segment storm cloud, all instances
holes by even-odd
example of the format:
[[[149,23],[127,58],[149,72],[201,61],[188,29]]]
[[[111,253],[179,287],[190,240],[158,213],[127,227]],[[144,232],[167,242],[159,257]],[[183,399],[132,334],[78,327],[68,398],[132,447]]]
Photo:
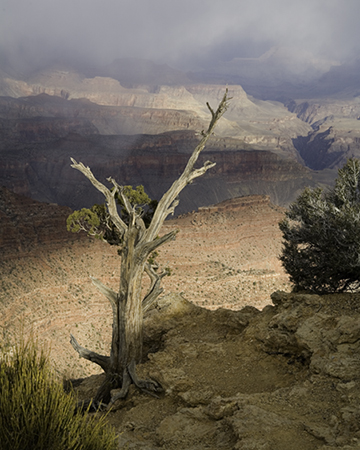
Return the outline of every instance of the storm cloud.
[[[117,58],[132,57],[151,59],[157,62],[166,62],[182,69],[198,68],[239,57],[257,57],[274,46],[290,46],[295,52],[308,51],[317,57],[340,61],[358,57],[360,46],[360,0],[151,0],[0,0],[0,54],[2,61],[15,59],[31,61],[36,64],[46,58],[78,58],[84,61],[99,64],[107,64]]]

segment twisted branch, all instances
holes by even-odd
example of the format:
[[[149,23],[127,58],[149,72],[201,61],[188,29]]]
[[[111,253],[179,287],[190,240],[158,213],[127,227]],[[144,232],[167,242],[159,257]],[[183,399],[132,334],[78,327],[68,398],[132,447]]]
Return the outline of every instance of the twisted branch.
[[[102,294],[106,296],[110,303],[112,307],[113,311],[116,310],[117,300],[117,294],[110,288],[106,286],[100,281],[94,277],[90,276],[91,279],[93,283]]]
[[[109,214],[114,224],[122,236],[127,231],[127,226],[120,217],[117,210],[116,202],[115,197],[117,191],[116,187],[112,192],[105,186],[95,178],[90,168],[85,166],[82,162],[78,163],[72,158],[70,158],[72,162],[71,167],[75,168],[85,175],[94,186],[97,189],[105,196]]]
[[[168,274],[168,270],[165,270],[160,273],[156,273],[154,265],[146,264],[145,269],[146,274],[148,275],[151,281],[150,287],[147,293],[142,302],[142,306],[144,314],[146,313],[155,301],[164,290],[160,286],[162,278]]]

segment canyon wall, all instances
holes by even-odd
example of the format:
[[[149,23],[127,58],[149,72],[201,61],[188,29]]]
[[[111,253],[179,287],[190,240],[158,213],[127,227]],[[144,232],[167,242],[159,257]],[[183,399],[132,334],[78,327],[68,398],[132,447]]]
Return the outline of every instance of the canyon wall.
[[[111,175],[120,183],[134,185],[143,184],[150,197],[159,199],[185,167],[190,153],[197,145],[198,137],[192,132],[176,132],[152,136],[111,136],[70,134],[66,137],[43,141],[2,143],[3,148],[0,152],[0,180],[6,186],[16,192],[38,200],[66,205],[76,209],[103,201],[102,197],[90,184],[87,179],[70,167],[70,156],[91,167],[97,177],[103,181]],[[236,140],[224,138],[214,138],[199,157],[199,165],[209,159],[217,164],[205,175],[186,188],[181,195],[180,204],[176,212],[181,213],[237,196],[253,194],[267,194],[277,204],[286,204],[294,199],[298,192],[305,186],[313,183],[311,172],[299,163],[268,151],[243,149]]]
[[[216,106],[225,92],[225,86],[196,84],[154,86],[150,85],[122,86],[119,81],[108,76],[86,76],[71,70],[50,68],[21,80],[0,73],[2,94],[8,94],[0,98],[0,183],[12,190],[41,201],[53,202],[77,209],[103,200],[81,177],[69,168],[70,156],[80,160],[92,168],[99,177],[114,176],[120,183],[136,185],[143,184],[151,197],[158,199],[176,178],[186,163],[186,159],[199,140],[199,132],[207,126],[210,114],[206,103]],[[210,159],[217,163],[215,168],[182,193],[180,206],[177,212],[181,213],[241,195],[258,194],[270,195],[272,202],[285,205],[293,201],[304,187],[318,185],[319,175],[304,167],[304,162],[313,169],[333,167],[352,138],[349,149],[355,148],[357,140],[351,135],[341,139],[329,149],[329,139],[320,134],[314,138],[314,125],[307,117],[306,108],[296,102],[287,108],[279,102],[258,100],[247,95],[241,86],[229,86],[230,105],[199,161]],[[325,150],[327,157],[317,150],[320,141]],[[322,185],[331,182],[328,178],[320,176]],[[322,162],[312,162],[314,158]]]
[[[146,133],[155,134],[166,131],[181,129],[191,129],[199,131],[209,122],[209,111],[206,105],[207,101],[214,109],[225,93],[225,85],[192,84],[173,86],[166,85],[148,86],[144,85],[133,88],[126,88],[120,85],[119,81],[108,77],[98,77],[88,78],[72,70],[49,69],[41,71],[25,80],[19,80],[0,74],[0,94],[7,98],[18,99],[24,109],[24,102],[33,103],[33,97],[38,97],[37,109],[41,100],[45,102],[45,96],[58,98],[57,108],[64,107],[69,115],[71,109],[76,110],[76,114],[90,119],[102,134],[133,134]],[[248,97],[240,85],[228,86],[230,102],[229,109],[217,126],[217,134],[261,142],[261,137],[287,139],[288,150],[292,148],[291,138],[309,132],[309,127],[281,104],[277,102],[265,102]],[[59,99],[63,100],[62,107]],[[151,120],[152,127],[148,128]],[[7,118],[10,112],[8,108]]]
[[[347,98],[336,97],[324,99],[314,99],[305,101],[301,100],[293,101],[288,104],[290,111],[296,113],[299,118],[312,125],[312,131],[306,136],[299,136],[293,140],[294,144],[305,163],[308,167],[315,170],[332,169],[338,169],[342,167],[350,157],[360,158],[360,101],[358,95],[352,95]]]

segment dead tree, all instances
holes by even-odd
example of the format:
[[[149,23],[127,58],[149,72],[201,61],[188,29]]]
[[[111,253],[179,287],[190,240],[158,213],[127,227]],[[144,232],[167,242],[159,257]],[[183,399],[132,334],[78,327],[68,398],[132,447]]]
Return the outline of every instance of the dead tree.
[[[80,356],[97,364],[103,369],[106,374],[105,380],[99,389],[94,400],[111,404],[119,398],[125,398],[132,382],[141,390],[155,395],[161,391],[161,387],[156,381],[139,379],[136,372],[136,365],[141,361],[143,337],[143,315],[150,308],[162,291],[160,284],[165,272],[157,272],[153,265],[148,261],[149,255],[162,245],[175,239],[178,230],[174,230],[169,233],[159,237],[160,230],[166,218],[173,213],[179,202],[178,197],[181,191],[196,178],[201,176],[216,164],[208,161],[200,168],[195,169],[194,166],[207,141],[212,134],[217,123],[227,109],[228,100],[227,89],[216,111],[207,104],[212,116],[208,129],[201,132],[201,140],[193,152],[182,174],[162,197],[155,211],[150,226],[146,227],[136,206],[131,205],[122,188],[112,177],[107,180],[114,186],[111,190],[97,180],[89,168],[71,158],[73,167],[85,175],[95,187],[104,195],[109,216],[121,236],[122,242],[119,253],[121,258],[120,281],[119,291],[115,292],[96,279],[91,279],[97,288],[106,296],[112,306],[113,318],[112,340],[110,356],[104,356],[80,346],[75,338],[71,335],[71,344]],[[125,206],[129,219],[126,224],[118,213],[115,196],[120,195]],[[141,295],[142,277],[145,272],[151,281],[149,290],[143,299]],[[116,396],[111,397],[110,391],[114,389],[120,389]]]

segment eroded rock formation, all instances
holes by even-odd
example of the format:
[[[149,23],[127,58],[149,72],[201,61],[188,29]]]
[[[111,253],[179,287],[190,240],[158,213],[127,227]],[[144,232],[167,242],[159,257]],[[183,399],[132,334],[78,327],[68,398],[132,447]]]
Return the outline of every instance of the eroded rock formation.
[[[187,163],[188,154],[197,144],[198,138],[193,131],[181,131],[156,135],[112,136],[90,135],[86,134],[87,128],[82,127],[83,135],[78,133],[65,135],[65,130],[53,135],[54,130],[62,124],[67,130],[67,121],[50,121],[38,123],[35,131],[23,126],[18,125],[14,134],[9,130],[0,145],[0,181],[10,189],[18,193],[42,201],[53,202],[77,209],[102,201],[87,182],[72,171],[70,167],[70,156],[88,165],[103,179],[112,176],[120,183],[134,185],[143,184],[149,195],[158,199],[177,177],[180,169]],[[186,212],[233,197],[252,194],[261,194],[270,195],[273,202],[280,204],[286,204],[294,199],[300,190],[313,182],[311,172],[298,162],[290,158],[285,158],[273,152],[253,148],[238,139],[216,137],[211,139],[201,158],[201,163],[207,160],[216,161],[216,166],[204,177],[194,185],[190,185],[182,195],[178,213]],[[39,139],[37,132],[41,128],[44,138]],[[25,136],[18,139],[19,133]]]
[[[2,72],[0,87],[6,96],[0,98],[0,181],[10,189],[41,201],[55,202],[77,208],[91,204],[87,186],[80,184],[78,188],[68,168],[69,156],[77,158],[106,176],[115,176],[121,183],[144,184],[150,195],[157,199],[175,178],[186,154],[196,145],[197,137],[207,122],[209,113],[206,103],[217,104],[223,95],[225,86],[194,84],[152,86],[148,85],[123,87],[117,79],[101,76],[87,77],[72,70],[53,68],[40,72],[20,81]],[[268,194],[275,203],[289,204],[303,187],[314,184],[313,174],[304,168],[302,160],[292,142],[299,136],[306,137],[311,130],[311,126],[277,102],[266,102],[249,97],[241,86],[231,85],[229,89],[230,106],[207,150],[212,152],[218,164],[208,179],[202,179],[199,191],[190,188],[182,200],[179,212],[184,212],[231,197],[250,194]],[[114,168],[115,172],[107,173],[107,167]],[[57,182],[61,178],[62,186]]]
[[[313,131],[306,136],[300,136],[294,140],[294,144],[307,166],[314,170],[333,169],[341,168],[346,162],[349,157],[360,158],[360,103],[358,95],[341,98],[316,99],[304,101],[299,100],[291,102],[288,106],[291,111],[297,114],[299,118],[312,125]]]

